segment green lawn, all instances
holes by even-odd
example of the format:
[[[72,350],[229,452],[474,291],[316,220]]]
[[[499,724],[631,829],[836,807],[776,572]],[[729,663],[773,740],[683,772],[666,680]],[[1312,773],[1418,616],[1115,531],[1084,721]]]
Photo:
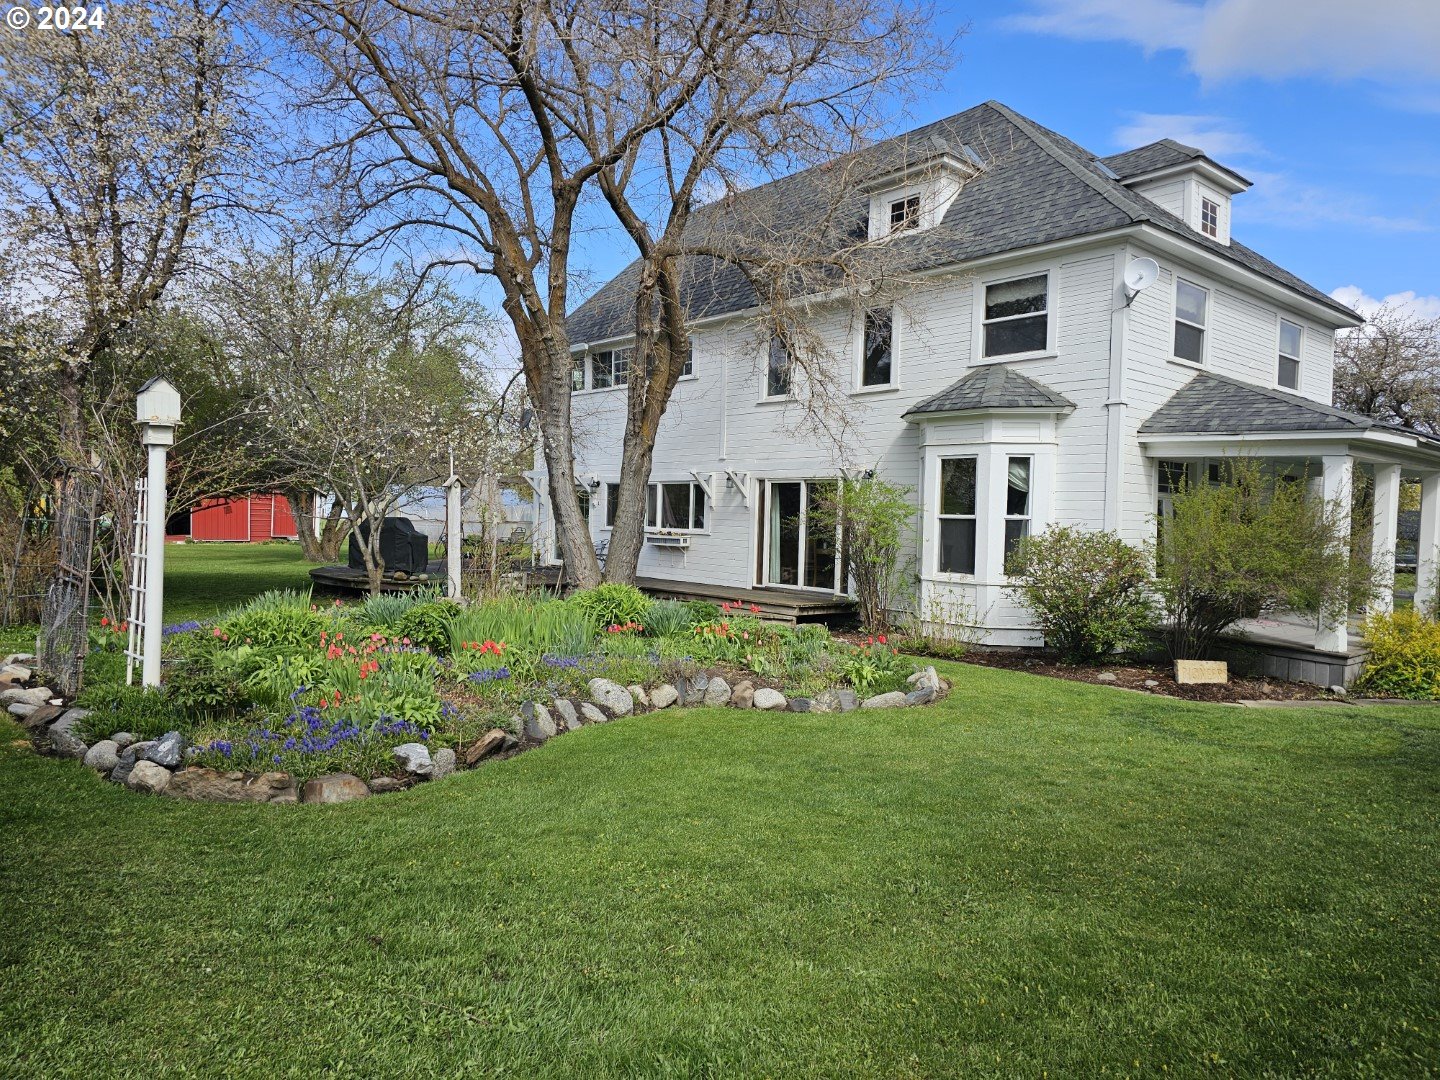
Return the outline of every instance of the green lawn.
[[[188,805],[116,790],[80,768],[0,742],[0,1075],[453,1076],[771,1076],[1426,1075],[1440,1059],[1440,708],[1253,710],[1189,704],[996,670],[944,664],[957,692],[942,706],[922,711],[803,716],[696,710],[633,718],[567,735],[534,752],[403,794],[340,807]]]

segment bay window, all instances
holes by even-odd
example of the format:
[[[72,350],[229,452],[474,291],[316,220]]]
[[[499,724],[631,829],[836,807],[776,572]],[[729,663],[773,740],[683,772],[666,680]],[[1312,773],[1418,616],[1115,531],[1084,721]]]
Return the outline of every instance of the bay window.
[[[1010,456],[1008,460],[1004,536],[1004,558],[1007,565],[1020,541],[1029,535],[1031,512],[1031,469],[1032,459],[1028,457]]]
[[[974,575],[976,567],[976,493],[977,457],[956,457],[940,459],[940,493],[938,519],[938,572]]]

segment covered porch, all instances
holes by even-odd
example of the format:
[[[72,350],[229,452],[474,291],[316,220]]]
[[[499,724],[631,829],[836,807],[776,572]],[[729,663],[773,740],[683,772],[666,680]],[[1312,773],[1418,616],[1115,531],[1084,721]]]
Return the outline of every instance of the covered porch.
[[[1347,619],[1317,620],[1294,614],[1280,614],[1242,624],[1245,646],[1270,652],[1279,658],[1272,673],[1280,677],[1346,683],[1358,673],[1365,651],[1358,630],[1365,613],[1391,610],[1395,602],[1395,568],[1402,485],[1414,483],[1421,489],[1414,606],[1430,615],[1435,614],[1440,545],[1440,442],[1418,431],[1383,425],[1374,420],[1281,391],[1262,388],[1206,373],[1197,376],[1140,426],[1140,442],[1155,483],[1157,515],[1164,515],[1170,480],[1180,472],[1196,480],[1211,474],[1225,458],[1246,457],[1260,461],[1270,475],[1305,483],[1316,497],[1350,504],[1354,509],[1347,527],[1367,532],[1359,540],[1377,568],[1378,592],[1366,611],[1353,611]]]

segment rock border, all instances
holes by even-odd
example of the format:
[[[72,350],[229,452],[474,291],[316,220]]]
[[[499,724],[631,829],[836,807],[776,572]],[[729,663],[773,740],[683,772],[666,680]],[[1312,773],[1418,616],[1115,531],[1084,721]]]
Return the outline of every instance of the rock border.
[[[33,654],[10,654],[0,666],[0,703],[25,727],[38,751],[78,760],[112,782],[136,791],[198,801],[245,803],[341,803],[408,789],[418,783],[440,780],[461,769],[475,768],[485,760],[529,750],[569,731],[626,717],[681,707],[720,707],[794,713],[832,713],[922,706],[942,699],[952,687],[931,664],[907,678],[908,690],[883,693],[862,699],[850,688],[829,689],[813,697],[793,696],[743,680],[732,686],[725,677],[700,673],[647,687],[596,677],[587,682],[588,696],[525,701],[511,723],[520,736],[496,726],[458,753],[447,747],[433,751],[421,742],[399,744],[390,753],[400,775],[381,775],[368,780],[343,772],[314,777],[299,787],[290,773],[227,771],[186,764],[200,749],[187,745],[181,733],[171,730],[155,740],[139,740],[123,730],[88,746],[78,734],[91,711],[68,706],[46,686],[26,686],[34,680]]]

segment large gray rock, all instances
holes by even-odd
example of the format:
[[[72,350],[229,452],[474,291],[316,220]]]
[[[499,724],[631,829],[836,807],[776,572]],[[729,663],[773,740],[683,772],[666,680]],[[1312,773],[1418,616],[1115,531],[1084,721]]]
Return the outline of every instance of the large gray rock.
[[[83,760],[84,765],[103,773],[109,773],[119,762],[118,749],[113,740],[101,740],[92,746],[85,754]]]
[[[50,730],[80,738],[84,721],[89,714],[88,710],[74,709],[66,711],[54,706],[42,706],[32,713],[28,723],[44,722],[47,717],[50,721]]]
[[[0,666],[0,686],[11,687],[21,686],[29,681],[33,676],[32,669],[16,663]]]
[[[135,764],[134,760],[126,760],[122,758],[110,772],[107,777],[112,783],[123,784],[127,781],[130,774],[133,769]]]
[[[906,694],[900,691],[893,691],[873,696],[863,701],[860,706],[861,709],[881,709],[902,707],[906,705]]]
[[[747,709],[753,707],[755,691],[754,684],[748,680],[737,683],[731,694],[729,705],[734,708]]]
[[[604,710],[589,702],[581,702],[580,707],[580,712],[584,721],[590,723],[608,723],[611,718]]]
[[[558,718],[557,725],[563,724],[567,730],[574,730],[582,726],[578,711],[574,703],[564,698],[557,698],[553,705],[553,711]]]
[[[726,680],[721,677],[710,678],[703,697],[703,704],[707,707],[721,707],[728,704],[732,696],[732,689]]]
[[[72,707],[65,710],[57,722],[72,725],[79,725],[92,715],[92,711],[86,708]]]
[[[673,685],[667,683],[658,686],[649,691],[650,702],[654,709],[664,709],[673,706],[679,699],[679,693]]]
[[[148,760],[142,760],[136,762],[125,781],[125,785],[132,790],[156,794],[163,793],[168,787],[172,778],[171,772],[163,766]]]
[[[820,713],[829,713],[841,711],[841,704],[838,692],[834,689],[827,689],[814,697],[811,701],[809,711]]]
[[[611,717],[621,717],[631,714],[634,709],[634,700],[628,690],[611,680],[602,678],[593,678],[587,683],[592,702]]]
[[[1096,681],[1106,683],[1114,683],[1118,682],[1118,676],[1112,672],[1105,671],[1096,674]]]
[[[33,734],[40,732],[63,717],[65,711],[63,706],[46,705],[36,707],[28,706],[11,706],[12,710],[18,707],[32,710],[21,718],[22,725]],[[78,736],[79,732],[73,731],[73,725],[64,729]]]
[[[395,746],[392,750],[392,758],[411,776],[431,776],[434,765],[428,749],[425,745],[417,742],[410,742]]]
[[[122,731],[114,733],[110,738],[116,745],[118,750],[123,751],[135,743],[135,737],[131,732]]]
[[[914,706],[927,704],[933,701],[936,695],[936,689],[928,685],[920,685],[904,696],[904,705],[909,706]]]
[[[371,778],[368,784],[369,789],[372,794],[385,794],[399,792],[411,786],[408,780],[390,776],[379,776]]]
[[[221,772],[213,769],[191,766],[175,772],[165,794],[189,800],[241,803],[259,803],[295,801],[295,784],[293,778],[282,772],[251,773],[238,771]]]
[[[367,798],[370,794],[370,790],[363,780],[351,774],[340,773],[321,776],[308,781],[302,789],[301,801],[305,803],[342,803]]]
[[[35,705],[22,702],[13,702],[5,707],[8,713],[20,720],[27,720],[40,706]]]
[[[859,706],[860,702],[858,696],[854,690],[847,688],[842,688],[835,691],[839,705],[839,711],[844,712],[848,712],[856,710]]]
[[[921,669],[908,676],[906,682],[912,689],[922,686],[929,686],[938,693],[941,688],[941,679],[933,665]]]
[[[783,694],[776,690],[769,688],[761,688],[754,691],[753,700],[753,707],[758,710],[779,711],[786,709],[787,705],[787,700]]]
[[[790,699],[787,707],[789,712],[802,713],[807,713],[815,711],[813,700],[807,697],[801,696],[795,696]]]
[[[16,687],[0,692],[0,702],[5,704],[20,703],[38,706],[48,704],[53,695],[53,691],[49,687],[21,688]]]
[[[8,655],[0,662],[0,666],[8,666],[17,664],[24,665],[33,665],[36,660],[36,655],[29,653],[13,653]]]
[[[454,750],[447,747],[439,749],[434,756],[431,776],[432,780],[441,780],[454,772],[456,767],[456,755]]]
[[[626,687],[637,707],[644,707],[648,708],[651,704],[650,699],[644,687],[637,684],[633,684]]]
[[[56,724],[47,732],[47,738],[52,749],[58,756],[77,759],[83,759],[87,751],[87,745],[78,737],[67,730],[63,730]]]
[[[709,677],[702,672],[686,679],[686,689],[683,696],[684,704],[688,706],[697,706],[703,703],[710,681]]]
[[[557,734],[558,729],[548,709],[541,703],[531,701],[521,705],[521,718],[523,726],[523,732],[526,737],[543,742]]]
[[[132,744],[121,753],[121,761],[128,759],[132,762],[145,759],[146,755],[151,747],[154,745],[153,741],[142,741],[144,740]]]
[[[169,769],[177,768],[181,762],[185,743],[182,735],[175,730],[166,733],[149,747],[144,756],[145,760]]]

